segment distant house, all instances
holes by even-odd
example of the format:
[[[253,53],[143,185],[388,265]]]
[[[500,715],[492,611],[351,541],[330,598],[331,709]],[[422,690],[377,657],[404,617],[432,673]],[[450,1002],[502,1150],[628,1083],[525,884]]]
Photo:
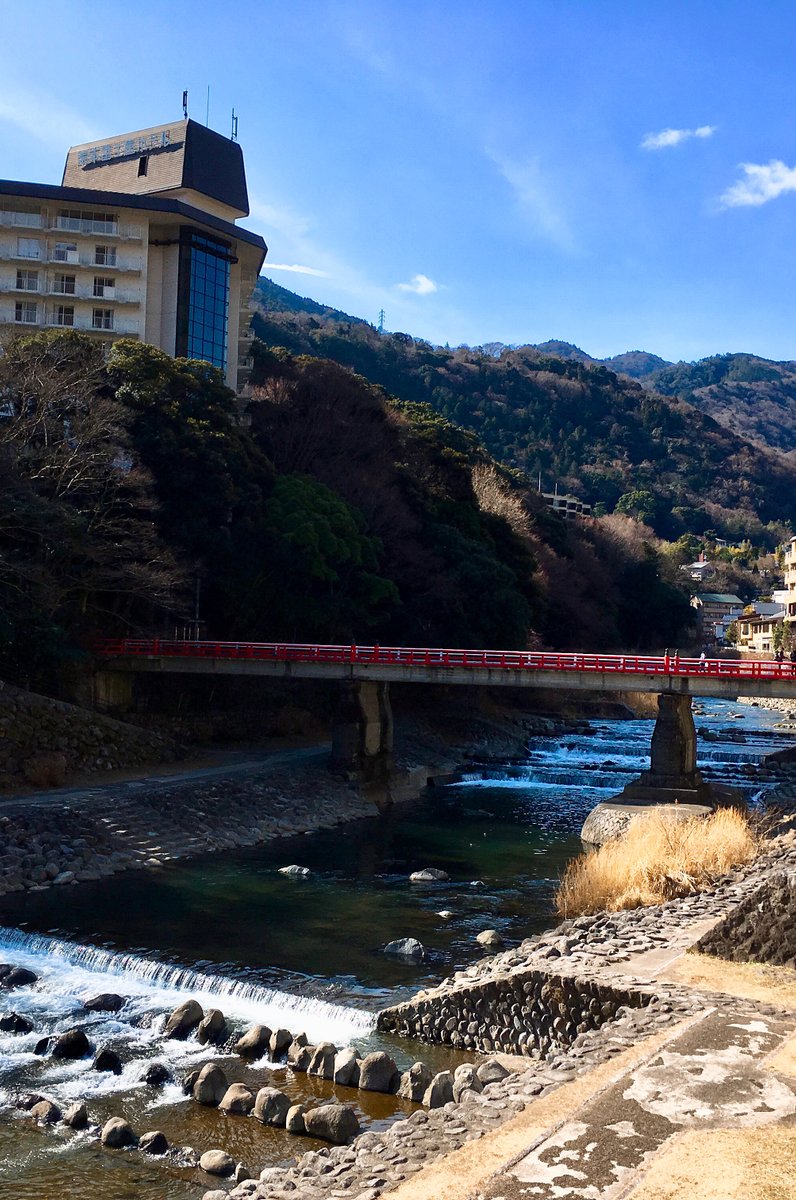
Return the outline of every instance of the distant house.
[[[584,517],[591,516],[591,505],[585,503],[575,496],[556,493],[542,493],[544,500],[548,507],[566,519],[570,519],[577,516]]]
[[[787,597],[786,603],[787,609],[785,619],[789,622],[796,621],[796,537],[790,539],[785,548],[784,567],[784,580]]]
[[[733,594],[707,593],[698,593],[691,599],[691,605],[696,609],[698,634],[702,641],[713,642],[723,641],[730,623],[741,617],[744,609],[743,601],[737,596]]]
[[[774,637],[777,627],[781,625],[785,616],[785,606],[775,599],[771,601],[755,601],[746,607],[738,623],[738,636],[737,645],[739,649],[761,653],[772,653],[774,649]]]
[[[715,574],[715,567],[702,556],[700,559],[692,563],[684,565],[681,569],[689,574],[692,579],[700,582],[710,577]]]

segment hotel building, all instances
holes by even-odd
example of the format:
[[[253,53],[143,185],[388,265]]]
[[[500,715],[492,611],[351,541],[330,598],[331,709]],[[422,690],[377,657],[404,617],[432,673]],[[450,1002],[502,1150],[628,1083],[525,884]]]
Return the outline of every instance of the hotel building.
[[[0,340],[18,331],[49,327],[77,329],[108,343],[122,336],[140,339],[172,355],[203,360],[223,370],[228,386],[239,391],[249,377],[251,340],[249,301],[268,249],[261,237],[235,224],[250,212],[241,146],[193,120],[184,120],[70,148],[60,186],[0,180]]]

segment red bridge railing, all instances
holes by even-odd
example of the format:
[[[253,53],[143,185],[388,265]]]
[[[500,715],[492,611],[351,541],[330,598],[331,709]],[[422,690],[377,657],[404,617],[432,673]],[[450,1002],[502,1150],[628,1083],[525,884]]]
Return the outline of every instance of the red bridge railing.
[[[793,679],[796,686],[796,663],[757,659],[701,659],[667,655],[609,655],[572,652],[539,652],[341,645],[168,640],[155,639],[107,639],[93,647],[98,656],[112,658],[181,658],[303,663],[405,666],[446,669],[483,669],[512,671],[609,672],[636,675],[714,676],[723,679]]]

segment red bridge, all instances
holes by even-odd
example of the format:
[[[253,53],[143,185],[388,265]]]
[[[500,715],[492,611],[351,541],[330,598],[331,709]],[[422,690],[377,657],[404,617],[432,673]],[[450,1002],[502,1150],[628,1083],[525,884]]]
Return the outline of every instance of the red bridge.
[[[338,720],[333,733],[333,762],[370,780],[390,779],[392,740],[392,718],[389,683],[443,684],[556,689],[572,691],[658,693],[658,716],[652,738],[650,770],[622,793],[626,802],[643,803],[662,801],[713,803],[709,786],[704,783],[696,764],[696,735],[691,708],[692,695],[730,699],[743,695],[796,700],[796,664],[744,659],[696,659],[669,653],[659,656],[402,647],[145,639],[102,641],[95,649],[101,665],[96,673],[98,703],[123,704],[131,699],[134,673],[233,674],[338,681],[343,685]]]
[[[740,695],[758,695],[796,699],[796,664],[759,659],[699,659],[670,654],[659,656],[630,654],[609,655],[574,652],[537,652],[405,647],[147,639],[103,640],[95,650],[113,671],[246,674],[337,679],[353,681],[405,682],[534,687],[598,691],[647,691],[734,698]]]

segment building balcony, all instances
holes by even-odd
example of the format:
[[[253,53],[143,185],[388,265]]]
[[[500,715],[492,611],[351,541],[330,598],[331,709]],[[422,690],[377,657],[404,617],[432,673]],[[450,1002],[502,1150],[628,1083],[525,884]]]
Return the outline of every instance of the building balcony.
[[[58,216],[48,227],[51,231],[64,232],[85,236],[141,241],[143,237],[143,226],[137,225],[121,224],[117,222],[110,223],[88,219]]]
[[[43,228],[45,223],[44,218],[41,213],[30,213],[15,211],[0,211],[0,227],[28,228],[37,229]]]
[[[77,313],[70,319],[63,319],[58,314],[48,313],[44,321],[36,322],[52,328],[65,328],[72,329],[85,333],[116,336],[140,336],[140,328],[138,321],[114,321],[113,328],[99,328],[94,326],[91,315]]]

